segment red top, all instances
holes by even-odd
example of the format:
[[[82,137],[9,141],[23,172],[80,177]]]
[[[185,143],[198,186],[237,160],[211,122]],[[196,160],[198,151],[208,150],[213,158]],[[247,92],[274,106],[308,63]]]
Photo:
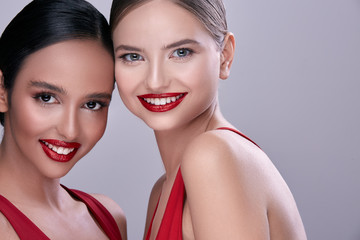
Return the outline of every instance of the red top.
[[[4,197],[0,194],[0,211],[8,220],[18,235],[21,240],[49,240],[49,238],[28,218],[9,201]],[[107,209],[98,201],[95,198],[88,194],[78,190],[69,189],[64,186],[61,186],[73,197],[85,203],[85,204],[89,210],[101,227],[110,240],[121,240],[121,235],[117,223]]]
[[[185,192],[185,188],[180,167],[179,169],[176,178],[172,187],[171,191],[161,223],[155,240],[182,240],[182,218],[184,199]],[[222,127],[217,130],[229,130],[234,132],[238,134],[253,143],[260,148],[258,145],[245,135],[238,131],[232,128]],[[154,212],[154,214],[150,223],[148,232],[145,239],[148,240],[150,239],[151,232],[153,220],[157,210],[158,202]]]
[[[183,205],[185,189],[183,180],[180,168],[179,169],[173,185],[161,223],[155,240],[173,240],[182,239],[182,221]],[[149,240],[151,234],[151,230],[154,217],[158,206],[158,202],[153,215],[151,222],[149,226],[149,230],[146,236],[146,240]]]

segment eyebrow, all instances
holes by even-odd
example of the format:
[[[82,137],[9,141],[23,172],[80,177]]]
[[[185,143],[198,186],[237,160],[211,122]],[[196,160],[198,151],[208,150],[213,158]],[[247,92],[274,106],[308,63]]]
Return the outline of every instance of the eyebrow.
[[[67,92],[64,88],[42,81],[32,81],[29,83],[29,87],[35,87],[42,88],[57,92],[61,94],[66,94]],[[112,94],[107,93],[103,93],[99,92],[100,93],[93,93],[86,95],[86,98],[93,99],[106,99],[111,100],[112,98]]]
[[[178,47],[185,44],[194,44],[198,45],[201,44],[197,41],[190,39],[184,39],[164,46],[163,49],[169,49],[173,48]],[[140,48],[128,45],[119,45],[119,46],[115,48],[115,52],[119,51],[120,50],[130,51],[141,52],[142,50]]]
[[[59,87],[55,85],[42,81],[30,81],[29,86],[30,87],[36,87],[43,88],[57,92],[62,94],[66,94],[66,90],[61,87]]]
[[[190,39],[184,39],[179,41],[178,41],[165,46],[164,49],[169,49],[181,46],[181,45],[190,44],[194,44],[198,45],[201,44],[197,41]]]
[[[118,45],[120,46],[116,47],[115,52],[120,51],[118,50],[133,51],[139,52],[142,50],[139,48],[127,45]]]
[[[95,99],[106,99],[111,100],[112,98],[112,94],[104,93],[93,93],[88,95],[87,94],[86,98]]]

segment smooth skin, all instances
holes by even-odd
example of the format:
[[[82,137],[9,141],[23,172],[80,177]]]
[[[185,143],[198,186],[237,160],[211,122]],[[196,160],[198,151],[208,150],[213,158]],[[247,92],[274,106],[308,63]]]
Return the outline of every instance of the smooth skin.
[[[8,98],[8,93],[1,85],[0,92],[0,111],[5,113],[4,135],[0,148],[0,194],[4,196],[32,221],[51,239],[107,239],[107,237],[88,210],[85,204],[72,198],[60,185],[60,178],[67,174],[71,169],[83,156],[89,152],[102,136],[106,127],[108,109],[111,99],[114,84],[113,79],[113,60],[111,56],[99,42],[94,40],[70,40],[48,46],[28,56],[17,75],[9,103]],[[44,152],[38,139],[54,139],[67,142],[76,142],[82,144],[73,158],[68,162],[58,162],[51,159]],[[120,229],[123,239],[126,239],[126,221],[122,209],[111,199],[103,195],[93,194],[110,212],[114,217]],[[20,239],[5,217],[0,212],[0,231],[1,239]],[[4,75],[0,72],[1,80]]]
[[[282,177],[264,152],[251,142],[230,131],[215,130],[220,127],[233,127],[221,114],[217,97],[219,78],[225,80],[229,76],[235,49],[235,39],[231,33],[227,33],[221,50],[202,23],[191,13],[168,0],[152,0],[133,9],[120,20],[113,33],[115,52],[115,75],[120,95],[127,108],[154,130],[161,156],[166,172],[154,185],[149,201],[144,238],[149,229],[149,225],[158,200],[159,204],[153,222],[150,239],[155,240],[177,172],[180,166],[185,185],[186,195],[183,212],[183,239],[209,240],[214,239],[282,239],[287,240],[306,239],[304,228],[296,204],[290,191]],[[143,107],[137,96],[144,94],[172,93],[173,92],[187,92],[186,97],[176,108],[166,112],[151,112]]]

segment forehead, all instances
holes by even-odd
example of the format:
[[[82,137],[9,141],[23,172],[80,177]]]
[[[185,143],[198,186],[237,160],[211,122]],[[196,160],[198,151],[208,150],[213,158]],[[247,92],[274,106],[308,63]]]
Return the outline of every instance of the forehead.
[[[95,40],[68,40],[51,45],[41,49],[30,55],[26,58],[16,78],[15,86],[26,86],[18,83],[24,83],[33,80],[42,80],[64,84],[70,86],[82,84],[84,85],[99,81],[106,81],[113,78],[113,58],[107,50],[103,47],[101,43]]]
[[[205,27],[198,19],[195,15],[184,8],[171,1],[165,0],[152,0],[135,7],[128,11],[126,15],[120,20],[114,31],[113,38],[115,43],[120,40],[123,41],[132,41],[136,38],[136,41],[141,41],[141,35],[161,38],[164,41],[170,41],[170,39],[203,35],[210,36],[210,35]],[[148,39],[142,39],[145,41]]]

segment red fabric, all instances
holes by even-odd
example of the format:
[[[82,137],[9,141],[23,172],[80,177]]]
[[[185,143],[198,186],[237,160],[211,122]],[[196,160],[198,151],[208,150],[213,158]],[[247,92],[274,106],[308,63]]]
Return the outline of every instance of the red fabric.
[[[185,188],[180,167],[177,174],[177,175],[168,200],[164,215],[161,222],[156,238],[156,240],[182,240],[182,218]],[[257,144],[245,135],[237,130],[232,128],[222,127],[217,130],[227,130],[232,131],[238,134],[251,142],[260,148]],[[145,239],[148,240],[150,239],[151,231],[154,217],[156,213],[158,206],[158,202],[152,218],[150,223],[148,232]]]
[[[49,240],[49,238],[28,218],[20,211],[9,201],[7,199],[0,195],[0,211],[8,220],[18,235],[21,240]],[[103,205],[90,195],[80,191],[76,190],[71,190],[63,186],[65,190],[67,190],[70,195],[85,203],[89,210],[93,215],[110,240],[121,240],[121,237],[119,229],[113,217]]]
[[[180,168],[179,169],[171,191],[167,204],[156,238],[156,240],[182,240],[182,218],[184,197],[185,189],[183,180]],[[151,234],[151,230],[154,217],[158,206],[156,206],[153,217],[149,226],[149,230],[146,236],[146,240],[149,240]]]
[[[76,198],[85,203],[91,213],[92,213],[96,220],[109,238],[111,240],[121,240],[121,235],[117,224],[115,220],[108,210],[98,201],[95,198],[88,194],[84,192],[77,190],[72,189],[70,190],[63,186],[69,193],[71,195]]]
[[[238,130],[226,127],[220,127],[222,128],[217,128],[217,130],[228,130],[238,134],[244,138],[251,142],[261,149],[255,142],[245,135],[239,131]]]
[[[21,212],[9,201],[1,195],[0,196],[0,211],[7,219],[10,223],[21,240],[50,240],[34,223]]]

